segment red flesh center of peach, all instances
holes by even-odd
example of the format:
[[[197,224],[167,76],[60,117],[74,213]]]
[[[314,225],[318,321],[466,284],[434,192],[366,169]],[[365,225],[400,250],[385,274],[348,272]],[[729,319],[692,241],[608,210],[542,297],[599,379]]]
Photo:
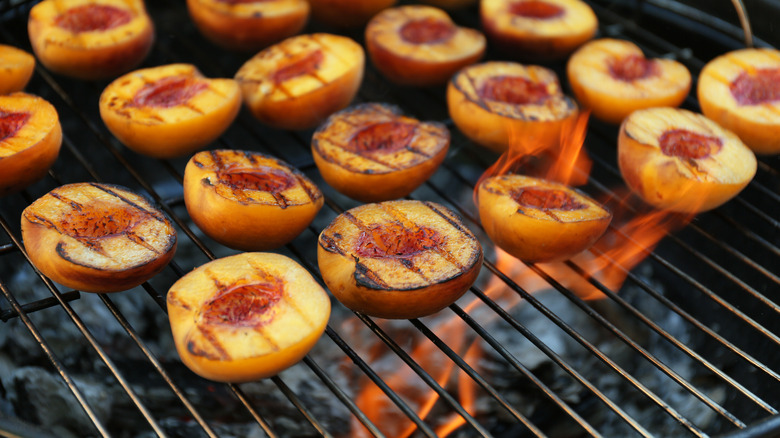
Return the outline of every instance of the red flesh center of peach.
[[[780,68],[772,69],[758,69],[752,74],[745,72],[741,73],[730,85],[730,90],[739,105],[756,105],[774,102],[780,100]]]
[[[537,209],[545,211],[552,210],[559,210],[572,211],[586,208],[586,205],[578,201],[568,193],[562,190],[550,189],[535,187],[524,187],[511,191],[510,195],[514,201],[523,206]]]
[[[456,28],[452,23],[432,17],[427,17],[422,19],[409,21],[400,28],[400,35],[403,40],[412,44],[429,44],[438,43],[449,39],[456,33]]]
[[[274,194],[282,192],[295,184],[296,180],[289,174],[280,170],[267,167],[262,167],[257,169],[233,170],[218,173],[218,182],[235,190],[256,190],[270,192]]]
[[[360,233],[357,243],[356,254],[360,257],[378,258],[383,257],[394,257],[399,258],[408,257],[439,246],[443,244],[445,238],[435,230],[425,227],[406,228],[398,223],[374,224]]]
[[[274,306],[283,297],[283,283],[280,279],[269,283],[256,283],[236,285],[222,290],[218,296],[203,306],[201,317],[203,321],[209,324],[223,324],[233,326],[257,326],[264,322],[262,316]]]
[[[8,112],[0,111],[0,142],[10,137],[13,137],[27,122],[30,117],[30,113]]]
[[[540,104],[550,97],[546,84],[532,81],[521,77],[496,76],[487,78],[477,92],[482,99],[498,101],[519,105],[528,104]]]
[[[319,66],[322,62],[324,57],[322,50],[315,50],[305,55],[296,57],[294,56],[273,74],[272,78],[275,83],[278,84],[295,77],[313,73]]]
[[[415,134],[415,125],[408,123],[394,121],[392,122],[377,123],[368,126],[360,130],[352,137],[347,145],[349,150],[359,153],[366,152],[374,152],[391,153],[404,148],[408,146]]]
[[[137,92],[133,98],[132,105],[140,107],[146,106],[150,107],[169,108],[184,104],[190,99],[208,87],[208,82],[191,77],[177,76],[172,77],[166,77],[145,85]]]
[[[96,31],[106,31],[123,25],[131,21],[133,15],[130,11],[107,5],[96,5],[83,5],[72,8],[57,16],[55,20],[55,24],[60,27],[74,33]]]
[[[102,205],[98,202],[89,206],[80,206],[62,219],[60,225],[62,232],[75,238],[83,238],[92,239],[105,238],[127,233],[131,229],[144,218],[137,208],[119,208],[107,205]]]
[[[557,17],[564,14],[564,9],[558,6],[542,1],[513,2],[508,9],[511,14],[528,18],[541,19],[549,19]]]
[[[666,155],[686,159],[699,159],[707,157],[718,152],[722,146],[722,140],[716,137],[704,135],[681,129],[673,129],[664,132],[659,139],[661,151]]]
[[[652,59],[648,59],[640,55],[630,55],[625,57],[613,58],[609,64],[609,70],[611,75],[616,79],[628,82],[639,79],[641,79],[655,75],[657,71],[656,63]]]

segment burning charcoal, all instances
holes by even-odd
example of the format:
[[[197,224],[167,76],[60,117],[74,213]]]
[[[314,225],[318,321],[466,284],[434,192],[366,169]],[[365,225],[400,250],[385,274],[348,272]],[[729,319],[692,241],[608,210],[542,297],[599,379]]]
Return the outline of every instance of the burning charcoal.
[[[60,378],[41,368],[33,367],[24,367],[16,370],[11,379],[13,384],[10,390],[13,391],[10,398],[15,405],[16,412],[25,420],[54,430],[58,428],[63,435],[83,436],[94,434],[95,430],[91,421],[76,400],[71,392]],[[77,381],[77,385],[82,392],[98,418],[104,422],[108,420],[111,412],[111,405],[109,393],[101,385],[86,381]]]

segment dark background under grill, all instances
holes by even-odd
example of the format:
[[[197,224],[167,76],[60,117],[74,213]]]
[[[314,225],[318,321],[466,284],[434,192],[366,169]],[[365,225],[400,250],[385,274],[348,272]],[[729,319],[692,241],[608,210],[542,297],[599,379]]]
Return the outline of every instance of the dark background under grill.
[[[488,371],[470,367],[443,342],[436,345],[481,386],[480,392],[502,411],[500,418],[472,417],[449,390],[431,381],[414,359],[406,362],[441,395],[438,415],[460,414],[466,419],[457,436],[576,436],[624,431],[662,436],[736,434],[773,437],[780,433],[777,411],[780,407],[780,216],[780,162],[777,157],[760,157],[757,178],[734,200],[666,237],[641,265],[633,269],[620,293],[609,293],[605,300],[585,302],[539,270],[536,275],[549,283],[549,292],[572,304],[577,318],[559,315],[497,268],[493,244],[482,234],[470,193],[481,173],[499,157],[465,140],[448,118],[443,87],[420,89],[398,87],[387,82],[368,64],[358,101],[391,102],[418,119],[444,121],[454,137],[445,165],[410,198],[436,201],[454,208],[479,235],[487,256],[481,279],[461,302],[477,299],[517,337],[530,339],[551,365],[529,371],[522,357],[515,357],[459,304],[441,312],[468,323],[471,336],[481,340],[517,377],[513,384],[526,399],[505,392]],[[161,161],[133,154],[112,138],[99,119],[97,100],[107,82],[85,82],[54,75],[39,66],[27,91],[43,96],[57,107],[64,129],[63,149],[49,176],[21,193],[0,199],[0,318],[0,332],[34,338],[41,351],[6,350],[22,364],[39,366],[59,373],[73,397],[63,403],[80,404],[95,423],[94,434],[127,435],[131,423],[148,433],[174,436],[217,435],[220,424],[235,419],[256,423],[269,436],[286,436],[288,428],[278,420],[277,410],[285,409],[312,435],[347,435],[352,421],[378,434],[382,424],[373,424],[351,400],[354,388],[332,373],[331,358],[314,352],[299,365],[342,404],[347,417],[335,422],[321,418],[317,400],[281,376],[268,380],[273,402],[246,394],[244,385],[216,385],[196,377],[158,348],[170,347],[170,333],[136,325],[138,320],[165,320],[165,291],[179,276],[210,259],[234,253],[202,236],[188,217],[182,201],[181,176],[188,157]],[[20,248],[19,218],[23,207],[58,185],[79,181],[101,181],[124,185],[147,194],[160,203],[178,225],[180,248],[170,268],[137,290],[101,296],[66,290],[36,276]],[[591,2],[600,19],[600,34],[636,41],[649,56],[671,56],[685,63],[695,75],[711,57],[745,45],[731,2],[701,2],[713,15],[698,16],[693,9],[672,10],[661,0],[642,2]],[[338,213],[359,204],[333,191],[319,176],[309,151],[310,132],[284,132],[262,126],[243,110],[234,126],[210,147],[256,150],[282,158],[306,173],[325,191],[327,203],[310,228],[280,251],[296,259],[319,279],[316,263],[316,236]],[[388,371],[374,367],[354,339],[382,343],[403,358],[410,332],[436,343],[445,336],[426,320],[389,325],[358,314],[353,325],[331,324],[317,349],[333,352],[356,373],[375,382],[395,404],[400,415],[410,416],[424,435],[433,435],[435,421],[418,419],[404,398],[387,387]],[[157,28],[157,43],[143,66],[189,61],[210,77],[230,77],[249,56],[216,49],[194,30],[181,1],[147,2]],[[591,120],[586,145],[595,167],[585,190],[598,199],[622,188],[615,160],[616,127]],[[84,369],[116,382],[130,408],[102,421],[77,381]],[[0,1],[0,42],[30,50],[26,34],[26,16],[33,1]],[[484,294],[483,285],[496,280],[537,310],[533,320],[520,320]],[[759,46],[776,44],[780,37],[771,18],[776,11],[770,2],[748,2]],[[124,330],[124,338],[104,344],[101,327],[75,309],[80,304],[103,307]],[[9,418],[0,408],[0,433],[46,436],[47,430],[29,425],[49,423],[17,411]],[[75,345],[63,345],[40,328],[56,313],[81,334]],[[581,347],[576,355],[560,355],[534,330],[554,326]],[[669,387],[694,395],[696,405],[710,405],[715,418],[700,425],[690,406],[680,406]],[[150,401],[149,388],[171,393],[173,406],[157,406]],[[456,21],[476,27],[476,6],[452,14]],[[614,374],[614,388],[598,388],[593,382],[598,374]],[[624,396],[642,399],[641,413],[624,411]],[[672,369],[678,357],[687,357],[698,374]],[[552,376],[562,375],[579,390],[573,399]],[[644,411],[672,420],[672,429],[667,429]],[[189,423],[191,429],[169,426],[171,416]],[[680,327],[667,327],[660,320],[672,313]],[[0,402],[11,384],[0,375]],[[352,316],[334,300],[334,315]],[[698,110],[693,91],[684,107]],[[562,64],[551,65],[564,80]],[[329,30],[312,22],[307,30]],[[362,42],[360,31],[345,33]],[[663,377],[645,375],[648,366]],[[648,338],[667,338],[649,345]],[[227,414],[219,406],[236,407]],[[606,430],[613,422],[624,426]],[[612,346],[602,351],[605,338]]]

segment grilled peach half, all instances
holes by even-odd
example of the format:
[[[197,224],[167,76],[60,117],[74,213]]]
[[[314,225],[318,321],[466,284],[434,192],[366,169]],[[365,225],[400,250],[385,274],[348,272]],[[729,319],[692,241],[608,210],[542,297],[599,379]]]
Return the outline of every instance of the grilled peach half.
[[[171,64],[134,71],[118,78],[108,85],[101,94],[99,102],[100,115],[108,129],[126,146],[138,153],[157,158],[170,158],[188,154],[209,144],[222,134],[237,116],[241,106],[241,94],[237,83],[232,79],[221,78],[215,79],[205,77],[191,64]]]
[[[480,5],[480,17],[484,31],[493,46],[518,58],[531,62],[549,61],[565,57],[578,47],[594,37],[598,26],[598,20],[592,9],[582,0],[481,0]]]
[[[765,48],[763,49],[745,49],[734,51],[718,57],[707,63],[702,70],[698,80],[697,93],[702,113],[739,136],[748,147],[758,154],[780,154],[780,50]]]
[[[386,104],[376,103],[367,103],[351,107],[334,114],[313,134],[312,151],[315,162],[324,180],[338,191],[352,198],[365,202],[374,202],[395,199],[408,195],[434,173],[446,156],[450,141],[449,131],[443,124],[435,122],[423,122],[403,115],[400,108]]]
[[[371,19],[366,28],[365,34],[366,48],[374,65],[388,79],[399,84],[421,86],[444,84],[458,70],[479,60],[484,54],[486,45],[485,38],[480,31],[455,25],[446,12],[435,7],[418,5],[410,5],[384,10]]]
[[[447,90],[447,103],[450,116],[462,133],[475,142],[497,152],[504,152],[511,147],[518,147],[527,152],[558,147],[562,128],[578,116],[577,106],[573,99],[563,95],[557,76],[552,70],[540,66],[494,61],[464,67],[450,80]]]
[[[44,0],[31,9],[28,21],[28,31],[33,50],[41,63],[52,71],[72,77],[91,80],[114,77],[135,67],[146,58],[154,41],[154,27],[142,0]]]
[[[24,246],[33,264],[44,274],[54,281],[71,288],[88,292],[114,292],[130,289],[141,284],[161,271],[173,257],[177,244],[176,231],[168,217],[146,198],[124,187],[109,184],[87,183],[76,183],[58,187],[35,201],[22,212],[21,225]]]
[[[0,95],[0,196],[15,192],[42,178],[57,159],[62,141],[62,130],[56,110],[49,102],[39,97],[21,92],[17,92],[9,95]]]
[[[676,108],[653,108],[634,112],[621,125],[618,142],[618,160],[621,173],[628,187],[649,204],[662,209],[688,213],[697,213],[718,207],[738,194],[755,176],[757,165],[755,155],[735,134],[702,115]]]
[[[302,266],[286,256],[269,253],[243,253],[212,261],[193,270],[172,285],[167,295],[167,306],[173,339],[182,362],[197,374],[207,379],[224,382],[246,382],[272,376],[300,361],[317,342],[326,328],[331,308],[329,295]]]
[[[618,124],[633,111],[653,107],[677,107],[685,100],[691,88],[691,74],[683,64],[671,59],[647,59],[639,47],[630,41],[611,39],[599,39],[585,44],[570,57],[567,66],[567,75],[575,96],[582,105],[592,110],[594,117],[609,123]]]
[[[331,114],[348,106],[356,94],[362,81],[365,63],[365,55],[361,46],[350,38],[326,33],[317,33],[292,37],[263,50],[245,63],[234,76],[240,84],[244,102],[257,119],[273,127],[292,130],[306,129],[315,127]]]
[[[203,35],[216,44],[229,50],[256,51],[300,32],[306,24],[309,16],[310,7],[306,0],[245,0],[241,1],[229,0],[187,0],[187,7],[192,20]]]
[[[324,203],[323,195],[317,186],[299,171],[281,160],[255,152],[231,150],[200,151],[190,159],[186,167],[183,180],[184,200],[190,216],[197,226],[213,239],[231,248],[249,251],[274,249],[288,243],[301,233],[312,221]]]
[[[396,4],[397,0],[308,0],[311,6],[312,15],[315,20],[328,25],[342,29],[359,27],[365,25],[371,18],[384,9],[392,6]]]
[[[546,262],[566,260],[590,247],[606,230],[612,219],[612,214],[600,204],[577,190],[560,183],[518,174],[508,174],[485,178],[478,186],[478,197],[480,220],[487,234],[496,245],[520,260],[531,262]]]
[[[325,283],[336,298],[347,307],[355,311],[382,318],[395,319],[417,318],[432,314],[451,304],[464,294],[477,278],[483,259],[481,246],[471,231],[465,227],[460,217],[446,207],[430,202],[398,200],[363,205],[349,210],[336,217],[320,234],[318,249],[318,264]]]
[[[25,51],[12,46],[0,44],[0,95],[21,91],[24,89],[30,80],[34,71],[35,63],[35,59],[33,55]]]

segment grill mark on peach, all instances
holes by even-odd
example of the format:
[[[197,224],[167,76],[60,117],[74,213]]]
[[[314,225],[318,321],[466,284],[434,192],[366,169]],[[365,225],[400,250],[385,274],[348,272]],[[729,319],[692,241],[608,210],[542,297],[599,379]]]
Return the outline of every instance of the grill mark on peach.
[[[113,196],[127,204],[139,210],[144,214],[161,222],[166,224],[170,224],[163,215],[157,212],[148,210],[140,205],[134,202],[122,195],[116,192],[110,188],[111,186],[105,184],[101,185],[94,183],[90,183],[90,186],[109,194]]]
[[[128,106],[136,108],[170,108],[178,106],[185,106],[192,109],[188,104],[190,99],[210,88],[208,83],[196,77],[191,73],[189,74],[186,73],[174,76],[168,76],[150,81],[146,77],[142,78],[144,85],[134,93],[131,99],[129,99]]]
[[[127,231],[124,235],[130,240],[138,245],[142,246],[148,250],[157,254],[161,254],[161,252],[157,250],[151,245],[141,236],[132,231]]]
[[[355,268],[354,277],[357,285],[371,289],[382,290],[393,290],[390,286],[373,271],[360,262],[358,257],[353,256],[355,263]]]
[[[299,186],[303,189],[309,199],[312,203],[319,199],[323,196],[321,192],[317,192],[313,190],[314,189],[308,185],[303,176],[293,169],[293,175],[297,181]]]
[[[188,311],[192,311],[192,307],[188,304],[180,299],[178,291],[170,291],[166,298],[169,305],[173,305],[181,308]]]
[[[466,238],[472,241],[477,241],[476,237],[469,230],[462,226],[462,223],[450,217],[442,211],[437,208],[431,203],[428,201],[422,201],[423,204],[446,221],[458,231],[460,235],[466,236]],[[468,269],[468,267],[474,264],[479,258],[479,251],[476,251],[477,256],[471,260],[470,259],[468,266],[462,265],[451,253],[440,248],[436,248],[441,250],[440,254],[452,264],[452,265],[457,267],[461,274],[465,273]]]
[[[217,335],[214,334],[210,326],[198,324],[196,327],[201,333],[203,337],[216,351],[218,355],[215,356],[203,350],[193,350],[191,347],[195,346],[192,341],[188,342],[188,349],[193,355],[205,357],[212,360],[220,360],[227,361],[232,360],[230,355],[219,340]]]
[[[466,82],[470,85],[473,92],[467,92],[461,84],[457,77],[453,82],[456,88],[459,91],[471,101],[480,107],[487,111],[492,112],[491,108],[478,92],[478,87],[477,87],[475,78],[468,74],[468,71],[461,74],[466,78]]]
[[[340,240],[342,236],[337,233],[335,233],[333,237],[323,233],[320,237],[319,245],[326,251],[344,256],[346,255],[344,251],[340,248],[334,237],[336,237]]]
[[[267,272],[263,267],[257,264],[255,260],[250,260],[249,263],[255,273],[260,276],[266,279],[272,278],[275,281],[279,281],[281,284],[281,298],[279,301],[292,308],[295,312],[299,314],[309,327],[314,327],[311,320],[305,317],[305,313],[300,310],[300,309],[293,300],[288,299],[287,294],[287,290],[284,286],[285,284],[285,280]],[[264,334],[269,343],[273,345],[275,349],[279,349],[278,345],[274,344],[270,338]]]
[[[455,267],[461,274],[467,271],[467,268],[448,251],[443,247],[446,241],[446,234],[442,239],[436,242],[432,247],[426,249],[432,249],[440,256]],[[393,208],[386,204],[379,204],[382,208],[399,221],[407,228],[406,232],[414,233],[421,228],[420,226],[410,220],[401,212]],[[464,228],[455,225],[452,219],[428,202],[422,201],[425,206],[446,220],[457,229],[459,233],[465,233],[470,236],[470,233],[466,233]],[[439,230],[432,230],[437,233]]]
[[[364,159],[389,168],[393,170],[400,170],[404,168],[393,163],[387,162],[372,156],[366,155],[353,151],[345,145],[335,142],[328,138],[328,140],[331,144],[347,152],[359,156]],[[337,159],[333,158],[332,155],[324,153],[322,149],[318,147],[322,156],[328,160],[329,162],[337,164],[342,167],[359,172],[368,173],[373,173],[373,171],[368,171],[357,166],[351,166],[347,163],[344,163]],[[319,142],[317,140],[317,147]]]

